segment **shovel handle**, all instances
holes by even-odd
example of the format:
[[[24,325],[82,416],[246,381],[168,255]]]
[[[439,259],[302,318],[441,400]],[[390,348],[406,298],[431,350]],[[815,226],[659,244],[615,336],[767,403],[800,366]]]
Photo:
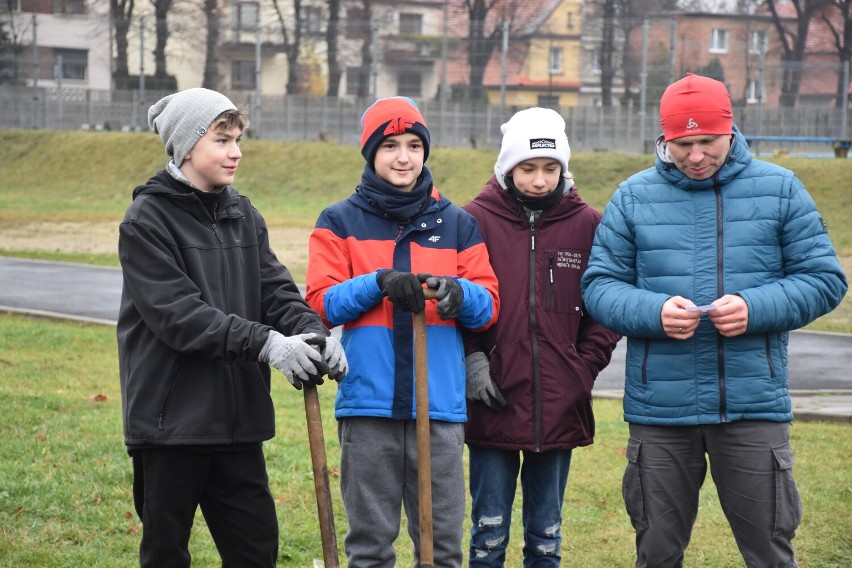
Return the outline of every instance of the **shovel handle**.
[[[339,557],[334,520],[331,494],[319,401],[317,390],[314,385],[307,385],[303,389],[310,450],[311,456],[319,522],[320,526],[324,564],[325,568],[339,568]]]
[[[413,314],[415,363],[416,423],[417,445],[419,512],[420,555],[419,562],[421,568],[431,568],[434,564],[432,499],[431,484],[431,454],[428,385],[428,374],[425,315],[423,311]],[[427,300],[436,298],[434,290],[425,287],[424,294]]]

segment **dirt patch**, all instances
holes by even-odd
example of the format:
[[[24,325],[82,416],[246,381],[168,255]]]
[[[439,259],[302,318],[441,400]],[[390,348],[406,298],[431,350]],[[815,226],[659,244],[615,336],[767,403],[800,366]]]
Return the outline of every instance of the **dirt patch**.
[[[40,222],[17,225],[0,224],[0,248],[11,250],[32,250],[69,253],[113,254],[117,252],[118,232],[118,224],[111,222],[89,223],[51,222]],[[305,228],[270,228],[270,242],[279,259],[293,271],[304,272],[307,262],[307,253],[308,239],[311,229]]]

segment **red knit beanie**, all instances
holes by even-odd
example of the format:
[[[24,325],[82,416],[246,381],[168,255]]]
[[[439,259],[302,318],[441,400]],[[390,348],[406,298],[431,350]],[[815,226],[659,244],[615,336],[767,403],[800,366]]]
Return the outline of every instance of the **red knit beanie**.
[[[660,103],[660,121],[666,141],[693,135],[722,135],[731,134],[733,130],[733,117],[729,92],[723,83],[708,77],[687,73],[687,76],[670,85],[663,94]]]
[[[382,141],[387,137],[399,135],[409,132],[415,134],[422,140],[424,148],[424,162],[428,159],[430,144],[430,135],[425,122],[415,102],[407,97],[398,96],[379,99],[366,109],[361,119],[362,132],[360,142],[362,154],[370,165],[372,164],[376,153]]]

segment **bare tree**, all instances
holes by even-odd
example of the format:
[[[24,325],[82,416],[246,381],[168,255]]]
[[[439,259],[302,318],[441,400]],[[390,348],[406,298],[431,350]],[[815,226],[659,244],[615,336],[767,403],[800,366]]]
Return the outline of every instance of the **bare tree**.
[[[794,107],[797,101],[801,83],[808,32],[813,15],[829,0],[786,0],[793,8],[796,14],[793,32],[787,28],[778,10],[778,0],[767,0],[766,5],[771,14],[774,26],[778,34],[783,52],[781,57],[783,64],[781,92],[779,103],[784,107]]]
[[[615,22],[618,6],[618,0],[603,0],[602,5],[603,10],[602,19],[602,31],[601,48],[599,52],[600,81],[601,91],[601,103],[603,107],[608,108],[612,106],[612,88],[615,75],[615,68],[613,64],[613,59],[615,48]]]
[[[827,10],[821,13],[820,17],[825,22],[833,37],[834,43],[837,49],[839,58],[842,65],[849,65],[852,54],[852,0],[832,0],[831,3],[839,13],[838,21],[833,20],[829,15]],[[848,85],[843,82],[844,75],[841,71],[838,75],[835,105],[839,108],[848,104]]]
[[[509,37],[518,36],[521,29],[530,23],[526,21],[515,21],[519,3],[524,0],[462,0],[454,9],[464,11],[467,17],[468,31],[466,50],[468,66],[469,98],[473,101],[481,101],[484,96],[483,84],[485,72],[489,62],[501,43],[503,22],[509,23]]]
[[[153,51],[155,68],[153,76],[156,87],[162,89],[168,87],[168,78],[166,54],[166,47],[170,34],[168,26],[167,15],[173,4],[173,0],[149,0],[154,9],[155,23],[155,43]]]
[[[218,70],[217,44],[219,40],[219,32],[220,26],[219,15],[217,7],[217,0],[203,0],[203,9],[206,27],[205,58],[204,70],[202,82],[202,87],[216,91],[219,87],[220,76]]]
[[[328,75],[327,96],[332,97],[337,97],[339,93],[339,86],[342,73],[338,58],[338,45],[340,22],[340,0],[328,0],[329,15],[326,32],[327,56]]]
[[[293,0],[292,6],[293,10],[293,20],[292,33],[288,30],[282,10],[278,0],[271,0],[279,23],[282,34],[286,56],[288,63],[288,73],[286,89],[287,94],[297,94],[299,91],[300,80],[299,63],[299,57],[301,49],[302,15],[302,0]]]
[[[372,0],[362,0],[362,4],[364,17],[363,22],[363,26],[359,31],[363,36],[363,40],[361,46],[361,70],[358,76],[357,96],[360,98],[366,98],[370,93],[370,81],[369,70],[373,64],[373,54],[372,43],[373,39],[371,18],[372,10]]]
[[[12,41],[11,35],[7,28],[8,22],[0,19],[0,84],[16,84],[20,83],[19,66],[15,51],[15,46]]]
[[[134,0],[110,0],[110,6],[115,34],[116,56],[115,63],[114,80],[116,88],[129,88],[129,77],[128,52],[129,47],[128,34],[131,24],[134,7]]]
[[[480,101],[484,95],[483,82],[486,67],[501,39],[501,29],[499,25],[493,26],[491,30],[487,30],[487,19],[492,9],[501,4],[499,0],[462,0],[462,4],[468,15],[468,32],[467,55],[469,67],[469,96],[472,101]]]

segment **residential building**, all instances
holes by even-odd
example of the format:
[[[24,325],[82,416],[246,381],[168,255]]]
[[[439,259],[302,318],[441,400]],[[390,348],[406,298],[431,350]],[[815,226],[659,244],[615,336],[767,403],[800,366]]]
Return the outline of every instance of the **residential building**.
[[[110,25],[108,0],[11,0],[0,12],[5,28],[17,48],[19,80],[31,86],[35,83],[41,88],[56,88],[59,84],[65,89],[111,89],[112,26]]]
[[[504,28],[506,36],[502,44],[505,48],[496,50],[486,65],[483,80],[484,91],[490,105],[512,109],[539,106],[556,109],[577,106],[580,100],[582,49],[581,43],[583,19],[581,14],[582,0],[528,0],[522,3],[512,4],[512,11],[504,14],[507,22]],[[499,26],[504,15],[494,10],[489,19],[492,29]]]
[[[666,86],[690,72],[713,76],[723,81],[727,86],[735,106],[757,104],[761,99],[760,88],[763,84],[763,101],[771,100],[776,101],[780,93],[780,58],[779,41],[770,18],[764,15],[733,15],[687,12],[667,12],[648,15],[648,33],[641,26],[634,28],[630,38],[632,60],[637,64],[644,49],[648,66],[647,79],[650,104],[655,105]],[[643,45],[643,36],[648,38],[647,44]],[[636,73],[634,81],[640,76]]]

